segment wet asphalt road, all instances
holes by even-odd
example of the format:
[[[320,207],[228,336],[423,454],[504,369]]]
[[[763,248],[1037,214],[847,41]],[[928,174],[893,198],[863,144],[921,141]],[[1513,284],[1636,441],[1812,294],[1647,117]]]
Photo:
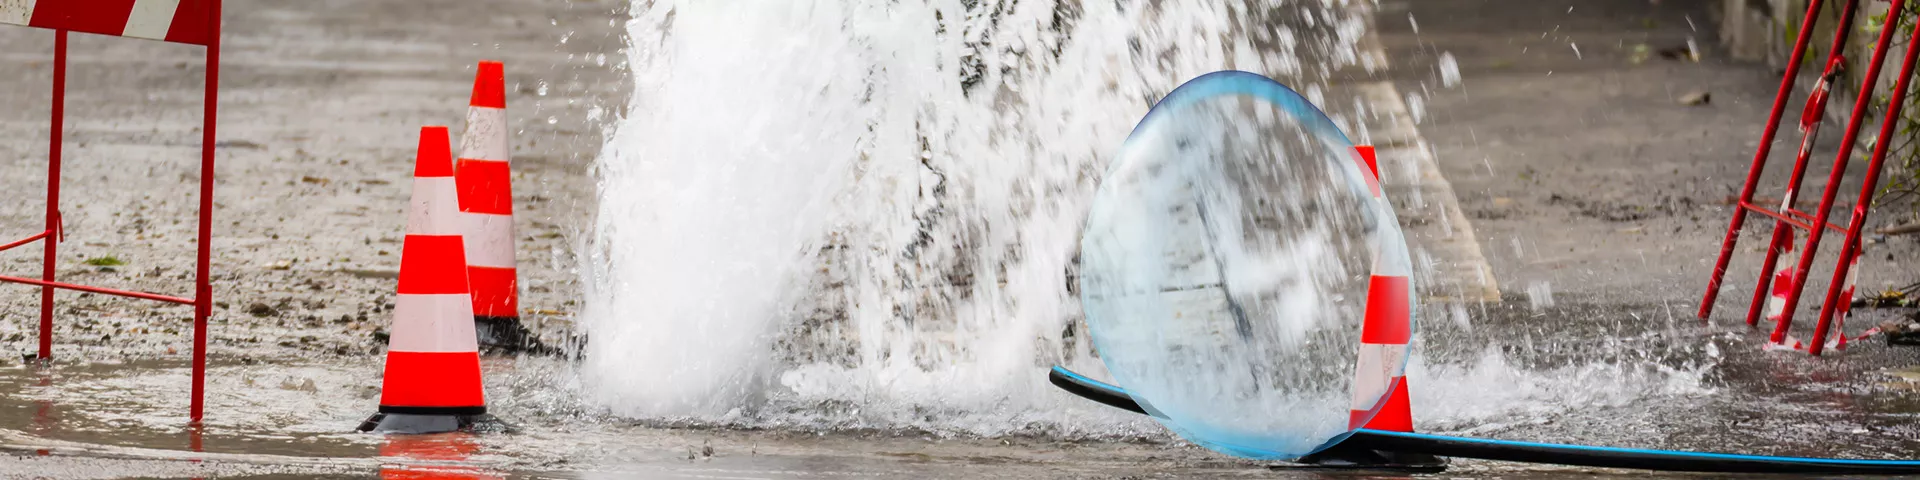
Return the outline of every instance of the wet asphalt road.
[[[229,70],[221,194],[223,220],[220,298],[235,299],[216,317],[213,416],[206,431],[184,430],[184,312],[66,293],[60,333],[63,361],[49,371],[12,363],[0,368],[0,477],[372,476],[385,470],[534,478],[819,477],[1319,477],[1226,459],[1170,439],[1149,422],[1126,434],[959,438],[921,432],[815,432],[668,428],[605,416],[581,406],[564,363],[499,357],[488,364],[495,412],[526,427],[517,435],[396,439],[343,433],[371,409],[380,359],[371,353],[392,280],[382,275],[397,242],[414,126],[458,121],[473,59],[504,58],[525,102],[516,144],[517,187],[534,214],[522,216],[522,273],[533,277],[529,305],[563,318],[570,307],[569,249],[593,200],[585,169],[600,144],[588,110],[622,103],[620,73],[595,59],[619,48],[614,3],[496,2],[499,9],[338,1],[325,4],[263,2],[232,10]],[[1541,2],[1382,2],[1377,24],[1402,92],[1429,92],[1422,129],[1472,217],[1504,294],[1503,302],[1434,303],[1422,310],[1424,364],[1411,375],[1421,429],[1501,438],[1754,453],[1889,458],[1920,453],[1920,388],[1904,374],[1920,353],[1869,342],[1823,361],[1759,349],[1757,336],[1732,325],[1733,302],[1706,328],[1689,314],[1727,207],[1716,201],[1741,171],[1773,82],[1762,67],[1715,59],[1698,64],[1630,63],[1632,45],[1712,38],[1701,1],[1577,7]],[[195,57],[190,50],[77,37],[69,184],[73,235],[62,276],[155,290],[172,289],[187,262],[181,198],[191,183]],[[0,187],[35,192],[43,156],[46,31],[3,30],[15,50],[0,80],[29,86],[0,93],[0,120],[25,139],[1,145]],[[31,346],[32,290],[10,286],[0,304],[0,345],[17,352]],[[1590,471],[1467,461],[1456,465],[1456,475],[1548,478]],[[30,232],[39,221],[33,205],[0,206],[0,228]],[[1440,51],[1460,59],[1464,89],[1433,88]],[[430,13],[473,26],[425,29],[375,20]],[[1677,107],[1668,91],[1712,89],[1711,108]],[[1868,285],[1900,281],[1898,266],[1869,266]],[[109,272],[80,261],[111,253],[133,263]],[[160,158],[141,171],[83,158]],[[155,179],[152,193],[117,188],[131,178]],[[1884,250],[1911,259],[1911,240],[1892,239]],[[1730,282],[1744,287],[1753,267],[1737,263]],[[38,265],[9,251],[10,270]],[[274,307],[270,315],[244,314],[252,302]],[[138,98],[130,83],[168,92]],[[150,67],[133,74],[115,68],[127,62]]]

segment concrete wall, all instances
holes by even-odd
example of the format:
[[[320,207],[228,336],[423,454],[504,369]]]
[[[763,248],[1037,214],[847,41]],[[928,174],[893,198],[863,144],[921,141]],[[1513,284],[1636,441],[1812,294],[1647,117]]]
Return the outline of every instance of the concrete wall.
[[[1804,19],[1807,0],[1719,0],[1719,37],[1727,54],[1738,60],[1763,62],[1778,71],[1786,66],[1798,26]],[[1830,117],[1844,117],[1851,106],[1870,57],[1879,30],[1862,30],[1873,16],[1885,13],[1890,5],[1877,0],[1852,0],[1861,2],[1855,16],[1846,53],[1851,74],[1837,88],[1829,107]],[[1811,87],[1811,80],[1821,72],[1838,18],[1838,8],[1845,0],[1827,0],[1815,25],[1807,60],[1802,66],[1802,90]],[[1890,89],[1905,49],[1896,45],[1888,55],[1875,91],[1884,94]]]
[[[1785,62],[1780,56],[1790,48],[1789,40],[1783,41],[1792,24],[1800,21],[1791,11],[1796,10],[1795,6],[1803,7],[1805,0],[1721,0],[1719,37],[1723,45],[1735,59],[1765,62],[1777,66]]]

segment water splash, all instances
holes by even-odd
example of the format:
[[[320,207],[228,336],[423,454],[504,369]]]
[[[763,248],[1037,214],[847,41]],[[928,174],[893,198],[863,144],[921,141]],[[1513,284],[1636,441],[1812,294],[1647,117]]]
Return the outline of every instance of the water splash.
[[[759,2],[711,3],[640,0],[628,25],[634,93],[599,161],[601,203],[587,256],[585,326],[592,336],[582,376],[596,402],[621,415],[753,423],[826,423],[838,426],[916,426],[988,433],[1025,428],[1074,403],[1044,384],[1044,366],[1062,362],[1097,372],[1069,283],[1081,223],[1106,161],[1152,102],[1185,79],[1219,69],[1265,72],[1301,85],[1359,57],[1352,49],[1365,24],[1344,2],[1281,6],[1282,2],[1103,2],[1057,1]],[[1302,63],[1296,48],[1333,61]]]
[[[1165,435],[1155,424],[1055,392],[1044,380],[1046,365],[1058,363],[1101,377],[1105,372],[1089,347],[1073,282],[1081,224],[1107,161],[1152,102],[1186,79],[1223,68],[1262,72],[1330,104],[1356,103],[1324,85],[1334,69],[1370,60],[1354,48],[1366,31],[1366,2],[1051,1],[733,2],[635,0],[628,29],[632,95],[625,109],[608,113],[613,130],[596,166],[600,201],[590,237],[580,251],[586,301],[580,322],[591,339],[578,375],[586,403],[629,418],[778,427],[919,429],[992,435],[1033,431],[1095,435]],[[1495,384],[1528,385],[1531,368],[1448,360],[1422,388]],[[1513,395],[1468,405],[1519,411],[1566,395]],[[1454,322],[1427,322],[1486,333],[1494,329],[1455,310]],[[1489,419],[1492,414],[1432,412],[1444,418]],[[1626,386],[1659,380],[1653,375],[1623,377]],[[1365,104],[1335,120],[1365,118]]]

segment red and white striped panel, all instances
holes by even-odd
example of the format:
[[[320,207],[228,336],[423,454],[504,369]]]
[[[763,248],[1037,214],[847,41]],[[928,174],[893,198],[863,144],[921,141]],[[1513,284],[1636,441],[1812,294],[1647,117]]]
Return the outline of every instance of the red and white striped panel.
[[[447,127],[423,127],[406,237],[403,244],[398,285],[381,401],[381,407],[430,408],[463,408],[484,407],[484,393],[480,378],[477,342],[462,237],[464,223],[458,210]]]
[[[199,45],[208,45],[210,38],[211,6],[215,0],[0,0],[0,23],[97,34],[138,38]]]
[[[1364,428],[1412,432],[1409,398],[1405,378],[1399,368],[1406,362],[1412,330],[1410,297],[1409,266],[1405,261],[1389,261],[1376,257],[1372,263],[1372,271],[1368,289],[1350,407],[1350,428]],[[1356,147],[1356,158],[1369,176],[1369,183],[1376,200],[1385,201],[1378,177],[1377,160],[1372,146]]]
[[[1864,253],[1864,245],[1855,252],[1856,253],[1850,261],[1848,275],[1843,285],[1843,289],[1834,307],[1835,317],[1831,326],[1832,330],[1832,347],[1837,350],[1845,350],[1849,340],[1846,336],[1845,323],[1851,312],[1851,304],[1855,295],[1855,287],[1860,271],[1858,261]]]
[[[1796,286],[1794,270],[1798,262],[1798,255],[1793,248],[1795,233],[1789,229],[1784,249],[1777,261],[1777,267],[1773,278],[1770,282],[1770,292],[1763,311],[1766,319],[1777,323],[1783,319],[1786,300]]]
[[[473,285],[473,307],[476,315],[488,317],[518,317],[517,267],[513,218],[509,136],[505,102],[503,64],[484,60],[478,67],[456,170],[461,212],[467,216],[467,260]]]

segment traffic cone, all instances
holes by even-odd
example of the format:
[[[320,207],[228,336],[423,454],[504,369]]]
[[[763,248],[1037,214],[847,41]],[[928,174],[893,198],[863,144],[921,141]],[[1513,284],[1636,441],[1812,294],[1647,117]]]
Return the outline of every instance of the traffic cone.
[[[1409,284],[1406,262],[1385,262],[1375,259],[1368,289],[1363,321],[1361,342],[1350,413],[1350,428],[1364,428],[1405,432],[1412,432],[1409,398],[1403,372],[1396,373],[1391,370],[1405,362],[1412,333]],[[1355,149],[1371,176],[1375,198],[1381,198],[1376,154],[1372,146],[1359,146]],[[1382,393],[1386,400],[1381,404]]]
[[[487,417],[476,339],[472,322],[472,304],[464,258],[461,217],[454,208],[456,201],[447,127],[422,127],[406,235],[402,248],[397,292],[380,403],[378,413],[362,423],[359,430],[404,433],[438,433],[468,428]]]
[[[1377,264],[1370,280],[1354,385],[1354,395],[1350,410],[1350,427],[1412,433],[1410,402],[1404,372],[1391,371],[1406,361],[1411,337],[1408,279],[1405,272],[1385,273]]]
[[[518,351],[532,346],[532,337],[520,322],[509,160],[510,154],[504,90],[503,64],[493,61],[481,61],[478,67],[454,175],[458,191],[459,210],[467,217],[464,233],[467,247],[466,263],[472,284],[472,309],[480,343],[490,348]]]
[[[1349,428],[1413,432],[1408,386],[1403,372],[1393,371],[1407,360],[1412,331],[1409,272],[1407,258],[1394,263],[1375,257],[1368,287],[1350,409]],[[1372,450],[1343,443],[1295,461],[1299,463],[1342,468],[1374,468],[1436,471],[1445,467],[1444,461],[1432,455]],[[1375,200],[1385,202],[1374,147],[1357,146],[1356,155]]]

